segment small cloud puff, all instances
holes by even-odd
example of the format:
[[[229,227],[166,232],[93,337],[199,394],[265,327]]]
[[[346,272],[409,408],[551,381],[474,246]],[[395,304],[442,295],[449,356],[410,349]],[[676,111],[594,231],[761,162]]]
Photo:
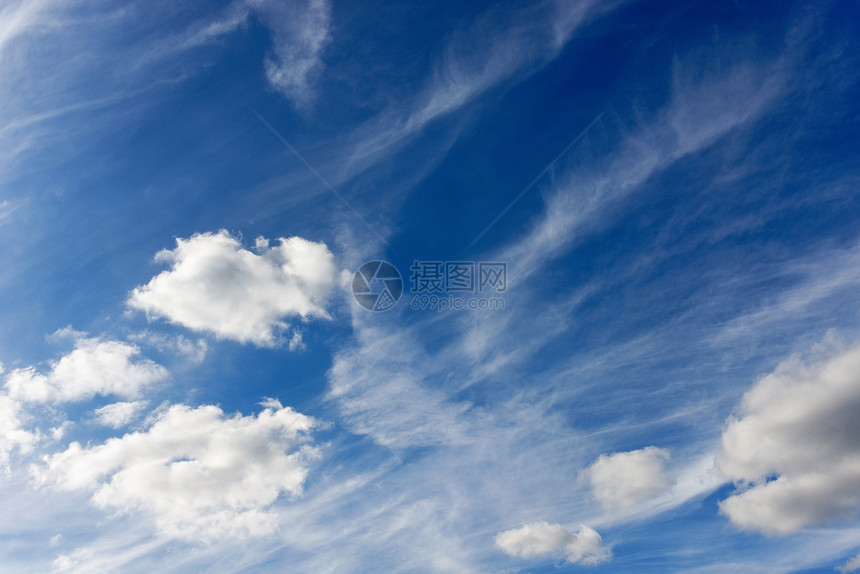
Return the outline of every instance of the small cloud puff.
[[[600,456],[584,473],[589,482],[594,496],[606,510],[625,509],[640,503],[648,501],[665,492],[673,485],[673,480],[665,473],[665,464],[670,457],[667,450],[650,446],[643,449]]]
[[[610,548],[603,545],[601,536],[593,529],[582,524],[575,534],[560,524],[550,524],[544,521],[528,523],[521,527],[500,532],[495,539],[496,546],[509,556],[524,558],[549,557],[563,554],[568,562],[574,564],[595,565],[610,560],[612,555]]]

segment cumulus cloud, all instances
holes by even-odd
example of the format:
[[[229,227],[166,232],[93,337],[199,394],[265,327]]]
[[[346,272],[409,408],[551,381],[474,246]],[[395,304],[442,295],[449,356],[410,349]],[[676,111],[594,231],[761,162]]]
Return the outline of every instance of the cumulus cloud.
[[[130,307],[143,311],[151,318],[161,317],[193,330],[214,333],[217,337],[262,346],[274,346],[279,342],[278,333],[288,326],[282,320],[287,317],[330,317],[323,307],[335,283],[337,274],[332,255],[326,246],[297,237],[279,240],[278,246],[270,247],[266,239],[257,240],[255,253],[244,248],[239,240],[223,230],[217,233],[197,234],[188,239],[178,238],[176,249],[159,251],[155,261],[171,264],[171,268],[159,274],[147,284],[133,289],[128,301]]]
[[[650,500],[666,491],[673,485],[673,481],[665,473],[665,463],[670,458],[667,450],[651,446],[642,449],[600,456],[584,473],[591,487],[593,495],[606,510],[623,509]]]
[[[507,530],[498,534],[495,539],[496,546],[510,556],[522,558],[550,557],[564,554],[568,562],[587,565],[596,565],[611,559],[611,549],[603,545],[601,536],[593,529],[581,524],[579,531],[573,533],[560,524],[550,524],[544,521],[527,524],[519,528]]]
[[[281,405],[277,400],[267,400],[257,416],[227,416],[219,407],[208,405],[195,408],[176,404],[157,416],[145,431],[131,433],[96,446],[84,447],[75,442],[65,451],[44,457],[45,464],[33,469],[38,482],[66,490],[94,490],[92,502],[99,507],[124,512],[145,512],[154,516],[158,529],[168,536],[192,540],[248,537],[269,534],[277,529],[276,517],[269,508],[281,494],[300,495],[308,472],[307,462],[318,455],[318,450],[307,443],[307,433],[318,424],[315,420]]]
[[[251,0],[248,4],[255,10],[271,32],[273,47],[265,62],[265,69],[268,80],[273,87],[292,101],[297,108],[307,107],[312,101],[314,96],[313,83],[314,76],[322,70],[322,53],[331,40],[331,24],[332,10],[329,0],[310,0],[306,2],[273,2],[266,0]]]
[[[139,357],[140,349],[135,345],[123,342],[86,337],[79,333],[74,333],[77,338],[74,350],[52,363],[46,373],[39,372],[34,366],[16,369],[6,375],[6,388],[9,396],[17,400],[29,402],[62,402],[86,400],[98,395],[113,395],[129,398],[137,397],[143,389],[166,378],[168,374],[167,370],[151,360]],[[64,330],[58,334],[67,335],[68,331]]]
[[[95,410],[96,421],[103,425],[115,428],[119,428],[126,425],[133,420],[146,405],[146,401],[135,401],[131,402],[119,402],[103,406]]]
[[[783,535],[795,532],[807,526],[834,519],[860,508],[860,422],[860,346],[842,351],[826,360],[808,365],[795,357],[780,364],[774,372],[761,379],[744,395],[736,415],[729,419],[722,436],[722,453],[717,462],[722,473],[739,485],[738,491],[720,504],[721,511],[737,526],[746,530],[756,530],[768,535]]]

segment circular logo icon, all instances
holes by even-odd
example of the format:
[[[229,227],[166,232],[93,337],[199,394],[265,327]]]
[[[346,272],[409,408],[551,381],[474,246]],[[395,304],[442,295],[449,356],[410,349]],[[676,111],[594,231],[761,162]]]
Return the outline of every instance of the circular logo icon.
[[[364,263],[355,273],[352,284],[352,291],[357,302],[363,307],[371,311],[384,311],[389,309],[397,303],[403,293],[403,280],[398,270],[388,262],[376,260]]]

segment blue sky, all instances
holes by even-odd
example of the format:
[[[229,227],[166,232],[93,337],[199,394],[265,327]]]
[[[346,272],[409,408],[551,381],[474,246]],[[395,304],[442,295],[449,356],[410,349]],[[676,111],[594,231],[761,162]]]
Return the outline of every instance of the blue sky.
[[[848,572],[860,570],[860,312],[859,9],[852,1],[804,3],[584,1],[426,3],[245,0],[208,3],[12,0],[0,5],[0,535],[0,570],[19,572],[726,572]],[[505,264],[506,290],[414,292],[414,262]],[[389,261],[401,273],[405,290],[393,309],[369,312],[353,297],[354,274],[366,261]],[[488,304],[492,309],[439,309],[442,302]]]

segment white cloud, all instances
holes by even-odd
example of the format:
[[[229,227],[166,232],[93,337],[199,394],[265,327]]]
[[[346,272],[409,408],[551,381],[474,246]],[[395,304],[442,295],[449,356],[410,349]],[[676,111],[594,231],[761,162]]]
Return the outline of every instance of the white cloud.
[[[311,242],[298,237],[279,240],[279,245],[272,247],[258,241],[258,254],[245,249],[240,242],[225,231],[197,234],[188,239],[177,238],[177,248],[158,252],[156,261],[170,263],[171,269],[160,273],[147,284],[133,289],[128,302],[130,307],[147,312],[147,317],[160,317],[193,330],[213,333],[218,337],[261,346],[275,346],[278,342],[277,332],[288,326],[281,319],[291,316],[329,318],[323,306],[335,283],[337,274],[332,255],[325,244]]]
[[[193,363],[199,363],[204,360],[208,349],[208,344],[206,339],[202,338],[195,340],[189,339],[182,335],[170,336],[161,333],[157,333],[149,331],[144,331],[129,336],[129,339],[142,344],[150,346],[162,352],[167,352],[183,356]]]
[[[45,465],[33,469],[39,482],[65,490],[94,490],[92,500],[98,507],[123,512],[146,512],[154,516],[159,530],[168,536],[192,540],[247,537],[271,534],[278,526],[275,514],[267,510],[281,494],[300,495],[308,471],[307,462],[318,455],[318,450],[307,444],[306,432],[318,425],[314,419],[298,413],[274,400],[267,400],[258,416],[226,415],[216,406],[190,407],[176,404],[157,416],[146,431],[131,433],[88,448],[73,442],[66,451],[44,457]]]
[[[74,350],[51,364],[47,373],[40,373],[35,367],[17,368],[6,375],[6,388],[10,396],[18,400],[30,402],[60,402],[85,400],[97,395],[113,395],[130,398],[138,396],[143,389],[166,378],[168,374],[167,370],[151,360],[138,357],[140,351],[138,347],[128,343],[81,336],[76,342]]]
[[[30,451],[38,438],[37,434],[24,429],[22,425],[23,414],[19,403],[5,394],[0,394],[0,468],[8,471],[9,458],[12,451],[17,450],[25,453]]]
[[[723,452],[717,462],[722,473],[740,485],[738,492],[720,503],[721,511],[739,528],[760,531],[768,535],[785,535],[811,525],[834,519],[860,508],[860,438],[857,414],[860,410],[860,345],[839,353],[825,361],[807,365],[797,358],[792,358],[780,364],[774,372],[762,378],[744,395],[736,416],[730,418],[722,436]]]
[[[332,10],[329,0],[309,0],[305,2],[273,2],[266,0],[250,0],[249,5],[260,15],[262,20],[270,29],[274,48],[265,61],[266,78],[274,88],[291,100],[296,107],[303,108],[310,104],[314,96],[313,83],[314,76],[322,69],[322,53],[331,40],[331,24]]]
[[[860,570],[860,553],[852,558],[847,562],[843,565],[837,568],[837,570],[844,573],[853,572]]]
[[[307,347],[303,340],[303,335],[299,330],[295,331],[290,339],[288,347],[290,351],[304,350]]]
[[[608,510],[627,508],[652,499],[667,491],[674,483],[665,473],[665,464],[670,455],[667,450],[650,446],[643,449],[600,456],[584,473],[589,482],[593,494],[603,507]]]
[[[58,425],[50,429],[51,436],[54,441],[58,441],[62,439],[70,429],[74,427],[75,423],[69,420],[65,420]]]
[[[542,521],[527,524],[519,528],[503,531],[496,536],[495,543],[503,552],[511,556],[523,558],[549,557],[564,554],[568,562],[589,565],[596,565],[611,559],[611,549],[603,545],[601,536],[593,529],[582,524],[575,534],[560,524],[552,524]]]
[[[134,401],[132,402],[119,402],[103,406],[95,410],[96,419],[100,424],[114,428],[119,428],[126,425],[134,419],[137,415],[146,405],[147,401]]]

